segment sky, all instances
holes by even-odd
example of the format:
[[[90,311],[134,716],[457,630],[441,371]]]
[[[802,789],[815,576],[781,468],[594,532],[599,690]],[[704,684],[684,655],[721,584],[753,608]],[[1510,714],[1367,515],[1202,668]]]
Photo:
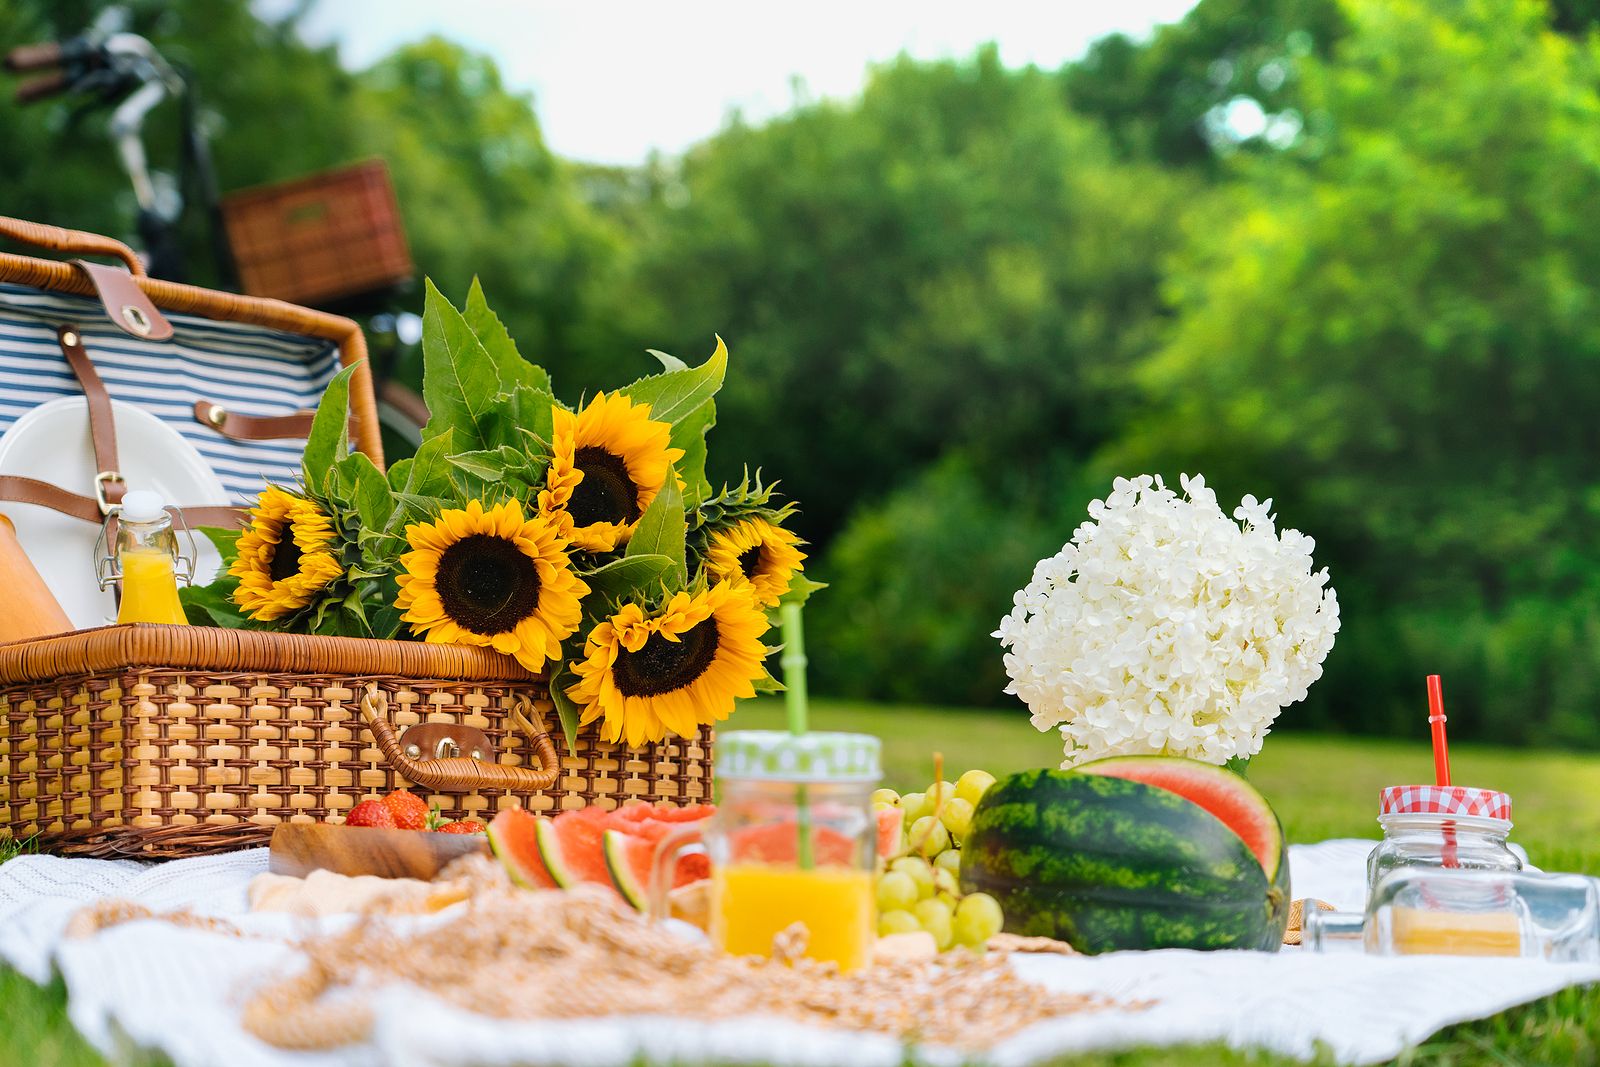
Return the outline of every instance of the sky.
[[[674,154],[717,131],[733,108],[756,120],[791,106],[797,77],[812,97],[845,97],[859,90],[868,66],[906,52],[919,58],[968,55],[983,42],[995,41],[1006,64],[1055,67],[1082,54],[1093,39],[1114,31],[1144,36],[1156,25],[1181,18],[1195,0],[852,0],[808,0],[804,3],[714,0],[319,0],[305,23],[306,37],[317,43],[337,42],[345,65],[361,69],[402,43],[437,33],[494,56],[509,85],[533,92],[547,142],[559,155],[596,162],[636,164],[654,150]],[[294,0],[258,0],[258,8],[269,15],[290,8]]]

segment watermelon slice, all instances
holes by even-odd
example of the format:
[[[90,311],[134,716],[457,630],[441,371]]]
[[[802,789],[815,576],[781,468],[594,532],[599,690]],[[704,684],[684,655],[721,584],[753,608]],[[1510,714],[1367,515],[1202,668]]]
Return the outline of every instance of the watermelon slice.
[[[557,884],[551,877],[540,854],[536,838],[539,823],[546,821],[522,808],[509,808],[499,812],[489,825],[487,835],[492,850],[515,885],[529,889],[555,888]]]
[[[603,851],[611,884],[628,903],[640,912],[647,909],[652,868],[657,850],[657,842],[621,830],[611,829],[604,832]],[[700,853],[689,853],[678,856],[672,888],[676,889],[710,877],[709,858]]]
[[[877,855],[879,860],[885,862],[898,856],[903,848],[904,809],[897,806],[882,809],[877,812]]]
[[[553,818],[536,816],[519,807],[499,813],[490,827],[490,845],[515,884],[527,888],[569,888],[586,882],[619,888],[627,898],[629,894],[617,883],[608,864],[605,845],[606,834],[614,832],[640,843],[646,851],[645,870],[656,844],[680,826],[713,814],[712,806],[671,807],[639,804],[615,812],[593,807],[564,812]],[[709,862],[703,854],[688,854],[679,859],[677,886],[709,876]]]
[[[1214,816],[1238,835],[1260,862],[1269,881],[1273,881],[1283,860],[1284,838],[1279,822],[1265,798],[1242,777],[1221,767],[1183,758],[1159,756],[1127,756],[1106,758],[1077,766],[1075,772],[1132,780],[1164,789],[1190,801]]]

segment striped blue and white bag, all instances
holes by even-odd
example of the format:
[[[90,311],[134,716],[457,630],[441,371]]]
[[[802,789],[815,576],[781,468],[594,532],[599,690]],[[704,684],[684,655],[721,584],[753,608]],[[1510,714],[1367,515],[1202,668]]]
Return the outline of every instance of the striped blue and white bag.
[[[0,217],[0,236],[70,253],[118,256],[134,273],[77,260],[67,263],[0,252],[0,513],[12,521],[20,541],[77,627],[109,622],[115,602],[95,581],[92,550],[105,510],[129,489],[155,489],[191,525],[233,525],[268,481],[291,485],[297,480],[312,408],[339,367],[365,358],[364,337],[352,321],[270,300],[253,299],[138,277],[138,260],[126,246],[97,236]],[[382,458],[369,375],[359,372],[352,381],[353,441],[381,464]],[[195,579],[206,581],[219,562],[213,549],[200,538]]]

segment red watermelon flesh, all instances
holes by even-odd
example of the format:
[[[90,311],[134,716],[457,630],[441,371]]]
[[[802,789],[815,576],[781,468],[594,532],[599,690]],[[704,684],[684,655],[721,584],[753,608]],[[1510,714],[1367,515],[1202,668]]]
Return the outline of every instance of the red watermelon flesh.
[[[877,854],[880,861],[886,861],[897,857],[903,848],[904,809],[898,807],[889,807],[877,811]]]
[[[498,813],[489,825],[487,835],[492,851],[501,862],[514,884],[524,888],[555,888],[556,884],[549,874],[538,849],[537,832],[539,817],[521,808],[509,808]]]
[[[656,842],[614,829],[606,832],[603,841],[603,852],[611,884],[630,905],[643,912],[647,907],[649,887],[657,849]],[[672,888],[678,888],[710,877],[709,858],[702,853],[685,853],[677,858]]]
[[[587,883],[614,886],[614,880],[607,864],[604,843],[607,831],[617,831],[653,850],[656,843],[681,826],[710,816],[715,810],[706,804],[682,808],[636,804],[615,812],[593,807],[564,812],[551,819],[537,816],[519,808],[499,812],[491,826],[490,845],[515,883],[528,888],[555,888]],[[685,854],[678,860],[675,886],[710,877],[709,859],[702,854]]]
[[[1275,878],[1283,858],[1283,834],[1275,814],[1263,796],[1242,777],[1224,768],[1180,757],[1154,756],[1127,756],[1102,759],[1074,767],[1076,772],[1131,780],[1166,790],[1188,800],[1211,814],[1235,832],[1260,861],[1269,881]]]

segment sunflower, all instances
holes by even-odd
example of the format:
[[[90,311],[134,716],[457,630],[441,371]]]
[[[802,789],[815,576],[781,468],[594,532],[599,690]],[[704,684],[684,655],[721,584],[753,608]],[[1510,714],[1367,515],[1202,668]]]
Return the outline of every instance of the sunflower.
[[[578,414],[555,408],[551,461],[544,489],[537,498],[541,512],[552,517],[577,548],[595,552],[611,551],[628,540],[637,521],[663,486],[672,464],[683,457],[683,450],[670,447],[670,425],[650,418],[650,405],[633,403],[621,393],[599,394]]]
[[[589,590],[571,569],[567,545],[554,522],[539,514],[525,519],[521,505],[513,499],[486,509],[474,499],[463,509],[445,509],[434,523],[409,525],[405,532],[412,551],[402,554],[397,605],[413,632],[434,643],[486,646],[513,657],[532,672],[560,657],[560,642],[577,630],[581,618],[580,600]]]
[[[306,608],[326,585],[345,571],[331,548],[336,537],[330,518],[311,501],[271,485],[261,493],[256,506],[250,510],[250,525],[237,539],[237,555],[228,572],[240,580],[232,598],[255,621],[270,622]]]
[[[660,611],[649,615],[639,604],[627,603],[588,633],[584,659],[573,666],[579,680],[566,691],[582,709],[580,725],[602,718],[601,737],[610,742],[625,741],[629,747],[660,740],[668,734],[691,736],[699,725],[724,720],[733,710],[736,698],[755,696],[754,683],[764,677],[767,651],[760,640],[769,623],[745,583],[720,582],[695,594],[677,592]]]
[[[762,517],[753,515],[711,535],[706,545],[705,560],[707,569],[714,578],[733,581],[746,580],[750,583],[756,600],[763,606],[776,605],[789,588],[794,575],[803,569],[802,562],[807,556],[797,548],[802,542],[796,535]]]

